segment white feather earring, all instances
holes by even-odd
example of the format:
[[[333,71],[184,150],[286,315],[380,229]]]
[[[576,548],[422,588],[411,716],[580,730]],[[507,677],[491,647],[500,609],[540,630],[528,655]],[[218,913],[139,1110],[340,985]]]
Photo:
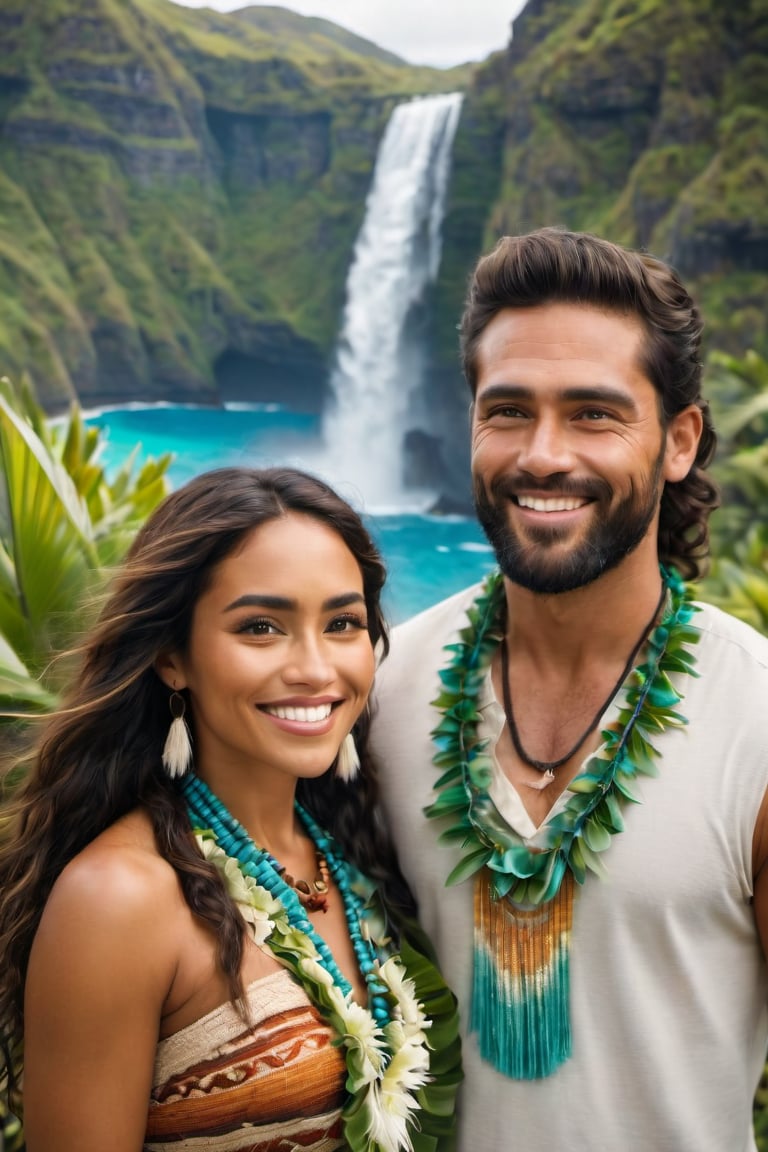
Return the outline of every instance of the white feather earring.
[[[360,762],[352,731],[343,740],[337,756],[335,771],[336,776],[347,784],[355,779],[360,767]]]
[[[185,718],[186,705],[183,697],[178,692],[173,691],[169,699],[170,710],[173,717],[164,746],[162,754],[162,762],[168,776],[172,778],[184,776],[192,763],[192,753],[191,736]]]

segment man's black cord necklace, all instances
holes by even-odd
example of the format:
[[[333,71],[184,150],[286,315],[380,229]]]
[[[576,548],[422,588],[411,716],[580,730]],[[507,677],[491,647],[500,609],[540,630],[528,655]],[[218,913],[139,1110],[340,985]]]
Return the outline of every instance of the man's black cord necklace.
[[[606,709],[616,694],[632,668],[638,653],[655,623],[666,595],[666,586],[663,585],[661,595],[652,617],[644,628],[637,643],[633,648],[617,680],[610,690],[608,695],[599,706],[585,731],[579,737],[573,746],[560,758],[550,761],[541,761],[530,756],[525,750],[522,745],[514,716],[509,685],[508,664],[508,653],[506,635],[501,640],[501,666],[504,712],[507,724],[514,747],[520,759],[527,765],[545,776],[547,784],[554,780],[554,771],[574,756],[597,726]],[[531,785],[537,788],[544,788],[546,783]]]

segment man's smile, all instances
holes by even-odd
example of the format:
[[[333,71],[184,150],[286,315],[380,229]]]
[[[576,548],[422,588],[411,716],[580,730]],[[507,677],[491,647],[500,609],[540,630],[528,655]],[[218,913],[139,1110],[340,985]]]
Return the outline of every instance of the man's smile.
[[[576,497],[537,497],[526,495],[519,495],[514,498],[518,506],[538,512],[552,512],[573,511],[590,502],[588,499]]]

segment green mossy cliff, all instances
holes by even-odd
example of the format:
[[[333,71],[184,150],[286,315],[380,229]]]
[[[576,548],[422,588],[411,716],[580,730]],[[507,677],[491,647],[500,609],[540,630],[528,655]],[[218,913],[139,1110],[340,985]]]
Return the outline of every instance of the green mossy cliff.
[[[2,0],[0,24],[0,372],[30,371],[44,406],[55,411],[77,395],[85,406],[138,399],[210,402],[249,396],[318,408],[344,293],[345,277],[383,127],[394,104],[414,93],[448,89],[468,73],[414,68],[324,21],[304,19],[278,8],[249,8],[228,16],[156,0]]]
[[[466,476],[466,415],[468,396],[458,373],[455,324],[462,308],[468,267],[501,236],[551,224],[592,231],[624,244],[644,247],[674,263],[694,291],[707,320],[707,345],[741,355],[750,347],[768,354],[768,0],[530,0],[514,22],[512,42],[476,70],[469,86],[454,148],[454,170],[443,234],[443,260],[436,295],[436,343],[431,386],[436,433],[454,475]]]
[[[0,372],[31,371],[44,405],[54,411],[76,394],[85,405],[141,400],[269,399],[319,409],[344,298],[344,284],[382,131],[394,103],[416,93],[464,88],[466,96],[455,144],[440,276],[433,293],[432,420],[424,441],[458,490],[466,490],[466,393],[457,367],[456,330],[470,265],[499,235],[552,223],[589,229],[669,258],[690,282],[705,310],[710,344],[739,355],[749,347],[768,353],[765,317],[768,271],[768,0],[530,0],[515,21],[510,46],[473,69],[417,69],[330,24],[273,7],[251,7],[226,15],[158,0],[1,0],[0,34]]]

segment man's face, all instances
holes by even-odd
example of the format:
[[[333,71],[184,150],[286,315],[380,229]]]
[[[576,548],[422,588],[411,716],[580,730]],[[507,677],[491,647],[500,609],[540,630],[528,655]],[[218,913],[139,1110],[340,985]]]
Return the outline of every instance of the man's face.
[[[655,553],[659,504],[666,475],[667,433],[661,423],[657,392],[639,364],[643,332],[638,320],[583,305],[554,303],[532,308],[503,310],[490,322],[478,345],[478,380],[472,423],[472,467],[477,514],[506,577],[537,593],[560,593],[582,587],[618,565],[645,540]]]

